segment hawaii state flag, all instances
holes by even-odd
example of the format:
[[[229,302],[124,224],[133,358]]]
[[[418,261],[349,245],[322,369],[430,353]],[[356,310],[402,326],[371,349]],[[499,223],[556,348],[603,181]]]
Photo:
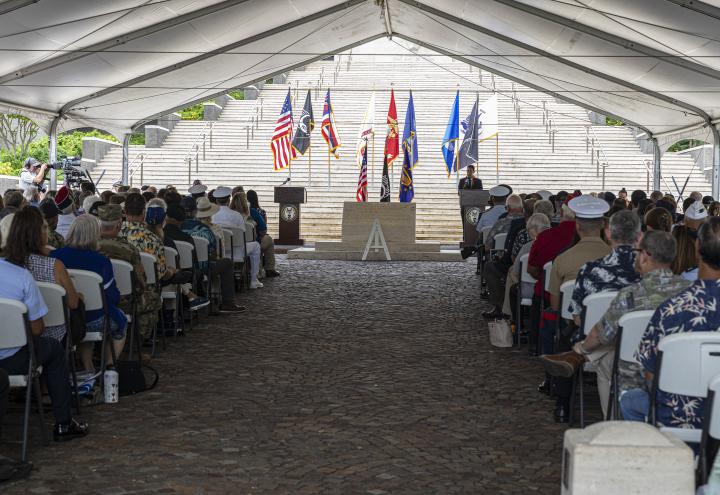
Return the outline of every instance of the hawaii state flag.
[[[399,156],[399,141],[397,113],[394,95],[394,92],[391,88],[391,95],[387,118],[387,133],[385,142],[384,153],[386,158],[387,166],[392,167],[392,163]]]
[[[333,110],[330,95],[330,90],[328,89],[326,94],[323,113],[323,117],[321,125],[321,133],[328,146],[330,152],[336,159],[340,158],[337,151],[341,144],[336,130]]]

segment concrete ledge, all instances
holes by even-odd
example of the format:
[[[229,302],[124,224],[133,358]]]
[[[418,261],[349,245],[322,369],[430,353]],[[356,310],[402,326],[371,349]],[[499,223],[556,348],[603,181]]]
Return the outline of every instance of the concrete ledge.
[[[361,261],[363,252],[355,250],[351,251],[331,250],[333,251],[317,251],[311,247],[301,247],[287,251],[288,259],[332,260],[351,261]],[[424,261],[447,262],[464,262],[459,250],[455,249],[448,249],[435,252],[399,252],[391,253],[391,261]],[[367,261],[386,261],[383,251],[375,252],[371,250],[368,254]]]
[[[203,105],[203,120],[208,121],[217,121],[224,107],[214,102],[205,102]]]
[[[122,146],[121,144],[111,141],[95,137],[84,137],[82,140],[82,160],[84,167],[87,171],[92,171],[97,163],[102,160],[107,153],[113,148]]]
[[[154,124],[145,125],[145,148],[157,148],[161,147],[167,137],[175,126],[181,119],[180,113],[171,113],[158,118]]]

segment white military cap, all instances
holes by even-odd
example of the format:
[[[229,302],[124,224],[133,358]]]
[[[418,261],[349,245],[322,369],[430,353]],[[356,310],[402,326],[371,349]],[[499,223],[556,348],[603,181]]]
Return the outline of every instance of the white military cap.
[[[490,195],[496,197],[504,197],[509,195],[511,190],[504,186],[500,185],[494,187],[489,190]]]
[[[694,201],[688,208],[684,213],[686,218],[693,220],[701,220],[707,218],[707,211],[701,201]]]
[[[541,191],[537,191],[536,195],[537,194],[541,196],[542,200],[549,200],[549,199],[552,195],[553,194],[549,191],[545,190],[539,190]]]
[[[609,204],[604,200],[588,195],[581,195],[569,201],[568,206],[575,214],[577,218],[586,219],[595,219],[602,218],[603,216],[610,208]]]
[[[208,187],[202,184],[196,184],[191,187],[188,190],[189,193],[194,195],[195,194],[201,194],[206,192],[207,188]]]
[[[223,186],[216,188],[214,192],[213,191],[213,196],[218,199],[220,199],[230,197],[232,190],[228,187]]]

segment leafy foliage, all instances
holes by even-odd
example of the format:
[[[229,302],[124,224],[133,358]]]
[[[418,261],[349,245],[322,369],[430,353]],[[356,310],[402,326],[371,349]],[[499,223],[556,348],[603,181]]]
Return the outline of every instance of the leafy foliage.
[[[39,129],[37,125],[29,118],[15,114],[0,114],[0,148],[7,150],[13,154],[25,154],[29,145],[37,136]]]
[[[131,135],[129,144],[132,145],[145,145],[145,136],[144,132],[136,132],[132,134]]]
[[[606,125],[611,126],[624,126],[625,124],[623,121],[617,120],[610,117],[606,117]]]
[[[674,152],[682,151],[691,148],[699,146],[706,144],[704,141],[691,139],[687,139],[685,140],[681,140],[669,147],[667,151]]]
[[[204,114],[203,104],[200,103],[180,110],[181,120],[203,120]]]
[[[244,91],[241,89],[235,89],[237,90],[233,90],[228,93],[230,96],[236,100],[244,100]]]

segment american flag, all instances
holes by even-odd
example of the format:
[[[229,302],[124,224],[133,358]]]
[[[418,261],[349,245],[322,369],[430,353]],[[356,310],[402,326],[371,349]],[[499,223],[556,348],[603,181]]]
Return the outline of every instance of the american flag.
[[[290,90],[289,90],[279,116],[274,133],[271,140],[271,149],[273,153],[274,167],[276,171],[281,170],[289,166],[292,159],[296,158],[296,153],[294,149],[291,145],[293,132],[293,122]]]
[[[356,194],[356,200],[359,202],[366,202],[368,198],[367,191],[367,145],[365,145],[363,152],[361,165]]]

